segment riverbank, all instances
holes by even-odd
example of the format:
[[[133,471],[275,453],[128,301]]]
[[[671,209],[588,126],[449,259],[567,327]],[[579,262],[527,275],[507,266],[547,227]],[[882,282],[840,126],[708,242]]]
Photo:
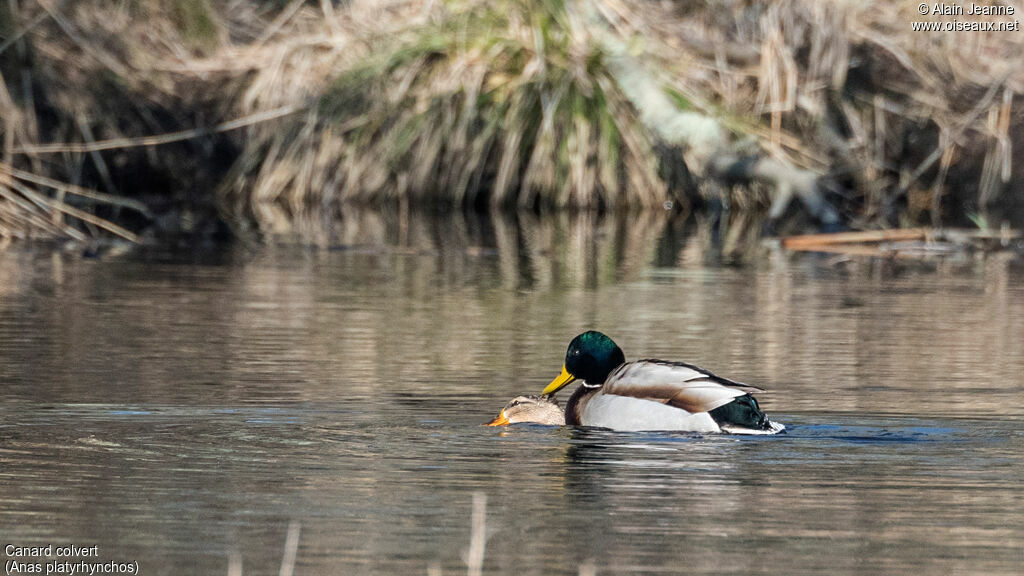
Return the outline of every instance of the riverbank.
[[[766,213],[769,232],[954,225],[987,228],[1024,226],[1024,152],[1024,75],[1017,58],[1024,46],[1021,34],[914,33],[912,21],[946,19],[883,3],[842,6],[803,1],[706,6],[614,0],[475,0],[265,4],[207,1],[60,4],[41,0],[0,7],[0,136],[0,235],[17,238],[121,236],[134,241],[180,232],[205,237],[307,235],[335,225],[346,209],[362,205],[428,206],[440,209],[513,209],[531,212],[569,211],[704,210]]]

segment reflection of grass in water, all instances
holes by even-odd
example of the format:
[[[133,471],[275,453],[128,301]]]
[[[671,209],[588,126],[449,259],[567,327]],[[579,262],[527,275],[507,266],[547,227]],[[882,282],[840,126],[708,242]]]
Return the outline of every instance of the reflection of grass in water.
[[[487,497],[485,493],[477,491],[472,494],[472,504],[470,538],[469,546],[465,553],[464,557],[467,568],[467,576],[481,576],[483,572],[483,565],[485,553],[487,536],[486,515]],[[596,572],[593,562],[589,560],[580,566],[579,571],[580,576],[594,576]],[[427,567],[427,576],[442,576],[443,572],[439,564],[435,563]]]
[[[416,255],[444,254],[447,266],[453,266],[463,258],[496,259],[495,267],[502,286],[546,289],[567,286],[597,286],[638,279],[653,267],[747,262],[763,253],[760,235],[762,220],[748,217],[718,219],[699,216],[688,217],[663,211],[618,212],[600,215],[593,212],[562,212],[540,215],[521,212],[510,214],[502,212],[441,214],[411,210],[407,212],[363,208],[346,210],[339,221],[329,227],[327,236],[319,235],[323,248],[351,250],[357,248]],[[307,223],[303,219],[296,222],[301,234],[322,227],[322,222],[315,220]]]
[[[615,207],[628,205],[659,206],[667,199],[665,186],[658,177],[650,139],[604,65],[602,53],[590,39],[580,22],[557,0],[506,0],[488,3],[451,4],[451,12],[438,23],[413,27],[375,45],[369,56],[335,76],[317,96],[309,112],[282,130],[267,131],[249,145],[243,161],[238,165],[232,190],[257,189],[256,197],[295,209],[307,203],[309,183],[322,183],[313,194],[322,194],[320,205],[336,201],[371,201],[397,197],[456,205]],[[273,212],[257,206],[253,211],[267,229],[275,229]]]
[[[468,576],[481,576],[483,572],[483,564],[485,555],[487,535],[486,516],[487,497],[485,493],[478,491],[472,493],[472,509],[470,521],[470,543],[464,554]],[[290,521],[286,536],[279,576],[293,576],[296,563],[301,525],[297,521]],[[242,564],[242,554],[233,550],[229,555],[228,564],[228,576],[239,576],[243,575]],[[580,576],[592,576],[597,573],[591,560],[580,566],[579,572]],[[431,576],[440,576],[444,574],[439,563],[433,563],[427,566],[427,574]]]
[[[292,576],[294,572],[297,556],[301,526],[299,522],[294,520],[289,523],[285,540],[281,566],[280,565],[279,576]],[[228,566],[228,576],[241,576],[243,573],[242,554],[236,550],[229,553]]]
[[[639,279],[652,268],[748,262],[764,253],[760,233],[763,220],[746,215],[720,219],[701,216],[686,216],[663,211],[618,212],[603,214],[588,211],[541,214],[494,211],[487,213],[461,212],[446,214],[418,210],[394,211],[365,208],[348,208],[337,221],[325,225],[320,218],[299,218],[294,224],[298,237],[303,241],[313,236],[324,249],[428,256],[443,255],[446,267],[469,265],[467,259],[495,260],[495,280],[507,288],[526,287],[543,290],[567,286],[592,287]]]

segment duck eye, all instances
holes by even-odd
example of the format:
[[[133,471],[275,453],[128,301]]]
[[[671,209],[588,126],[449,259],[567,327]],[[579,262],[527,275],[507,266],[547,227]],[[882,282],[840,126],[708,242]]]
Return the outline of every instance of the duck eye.
[[[511,406],[518,406],[520,403],[520,401],[516,400],[514,400],[511,404]]]
[[[575,356],[579,356],[581,352],[580,351],[579,349],[575,349],[577,350],[573,350],[572,355]]]

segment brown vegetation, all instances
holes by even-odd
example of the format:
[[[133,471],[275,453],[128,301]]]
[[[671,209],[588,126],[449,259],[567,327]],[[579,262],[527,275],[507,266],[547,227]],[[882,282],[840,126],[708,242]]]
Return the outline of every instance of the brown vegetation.
[[[0,235],[87,238],[103,230],[132,239],[139,230],[165,229],[208,232],[225,222],[237,233],[302,233],[331,226],[347,205],[368,204],[623,210],[641,207],[716,205],[737,212],[769,206],[772,220],[804,227],[809,221],[860,228],[973,222],[983,227],[1022,217],[1024,198],[1011,192],[1024,182],[1024,117],[1019,102],[1024,89],[1024,33],[912,32],[910,22],[942,19],[916,14],[916,5],[781,0],[767,3],[615,0],[332,0],[264,3],[217,0],[67,2],[16,0],[0,6]],[[792,198],[800,198],[805,210],[789,209]]]

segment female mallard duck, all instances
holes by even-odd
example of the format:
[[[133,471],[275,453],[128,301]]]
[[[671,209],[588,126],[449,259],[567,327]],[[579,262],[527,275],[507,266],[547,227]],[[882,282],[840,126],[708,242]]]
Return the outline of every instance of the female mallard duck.
[[[650,359],[626,363],[623,351],[606,335],[595,331],[588,331],[574,338],[568,348],[561,374],[543,390],[542,395],[551,395],[577,379],[584,380],[565,405],[566,424],[602,427],[617,430],[666,430],[704,432],[725,432],[741,434],[774,434],[783,430],[785,426],[769,421],[750,392],[762,389],[719,377],[706,370],[689,364]]]
[[[497,426],[521,423],[534,423],[550,425],[565,425],[565,418],[563,412],[555,401],[545,396],[518,396],[507,403],[496,418],[489,422],[487,426]]]

